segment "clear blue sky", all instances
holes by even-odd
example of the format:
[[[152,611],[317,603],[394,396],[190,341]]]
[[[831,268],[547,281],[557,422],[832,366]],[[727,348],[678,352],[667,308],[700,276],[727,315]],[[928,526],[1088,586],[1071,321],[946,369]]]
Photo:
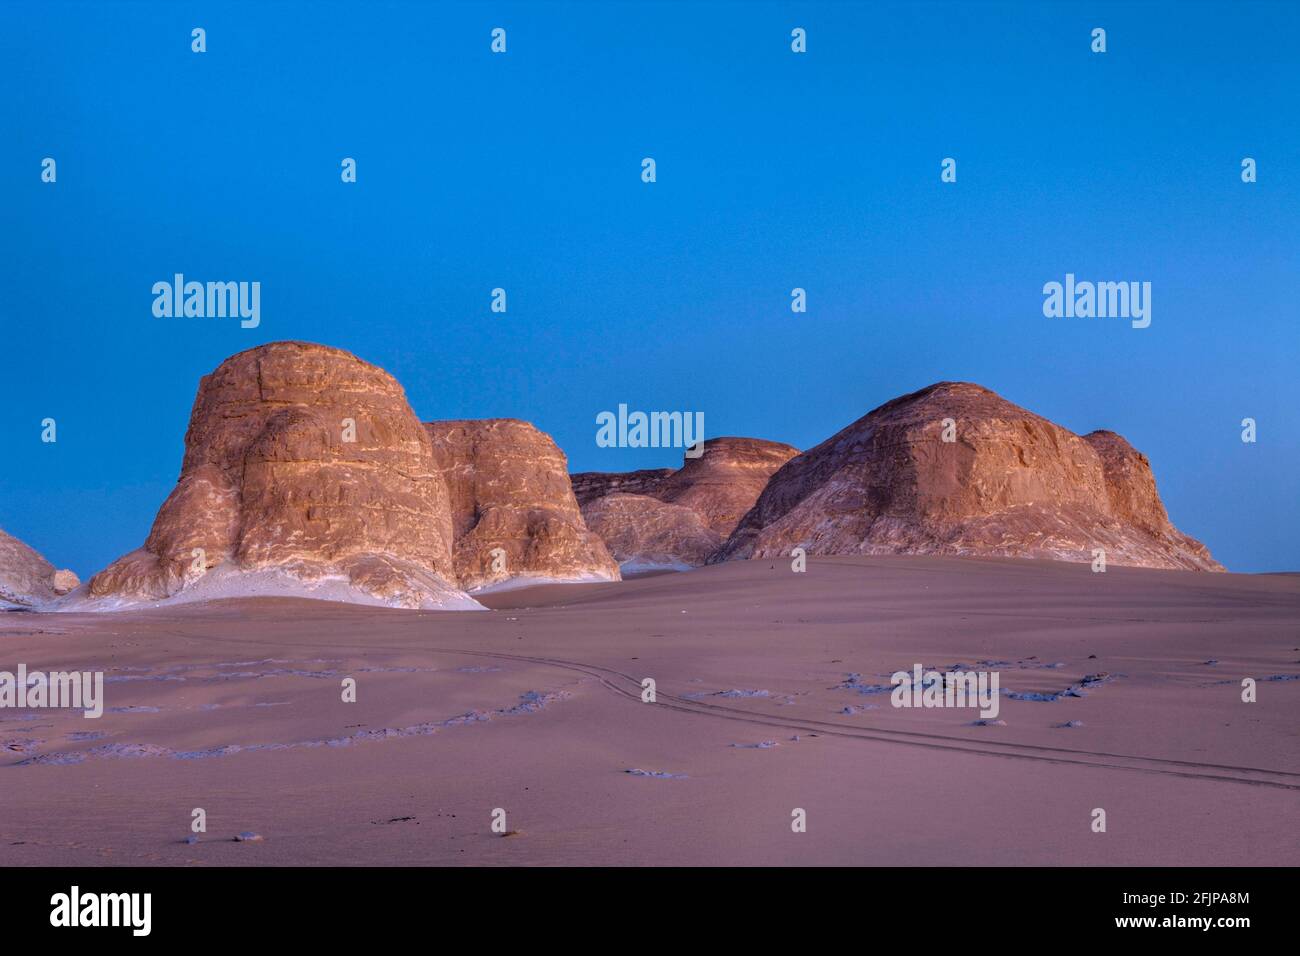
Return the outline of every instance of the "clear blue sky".
[[[0,240],[3,377],[0,381],[0,526],[85,576],[141,543],[176,477],[197,380],[230,354],[271,340],[302,339],[345,348],[395,374],[422,419],[520,416],[554,435],[576,470],[676,465],[676,451],[598,449],[594,415],[613,408],[704,410],[707,433],[760,436],[808,448],[890,397],[945,379],[973,380],[1078,432],[1113,428],[1149,455],[1172,519],[1235,571],[1300,569],[1300,332],[1300,6],[1294,3],[756,4],[250,4],[9,2],[0,6]],[[262,325],[246,331],[233,320],[153,318],[151,286],[178,271],[198,280],[260,280]],[[1153,325],[1139,332],[1121,320],[1044,318],[1041,286],[1064,277],[1153,282]],[[508,289],[508,314],[488,311],[494,286]],[[1258,419],[1258,444],[1240,442],[1240,419]],[[789,51],[792,27],[807,28],[809,53]],[[342,157],[357,158],[357,184],[339,182]],[[808,289],[808,313],[789,311],[792,287]],[[507,29],[508,53],[490,54],[490,30]],[[958,182],[940,183],[940,160],[957,158]],[[1106,28],[1108,52],[1090,53],[1090,30]],[[190,30],[206,28],[208,53],[191,53]],[[1240,182],[1244,156],[1258,160],[1258,183]],[[40,442],[40,421],[57,419],[58,443]],[[57,159],[57,184],[40,182],[43,157]],[[658,183],[640,182],[644,156],[657,159]]]

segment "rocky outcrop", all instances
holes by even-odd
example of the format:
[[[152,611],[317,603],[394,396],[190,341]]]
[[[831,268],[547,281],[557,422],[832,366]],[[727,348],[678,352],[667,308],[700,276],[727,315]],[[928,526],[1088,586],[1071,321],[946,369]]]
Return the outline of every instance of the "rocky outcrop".
[[[341,350],[299,342],[278,342],[236,354],[202,379],[192,411],[179,481],[159,512],[144,546],[95,575],[82,598],[106,606],[173,599],[256,594],[297,594],[413,608],[478,607],[458,587],[452,555],[453,531],[448,490],[436,466],[429,437],[409,406],[401,386],[386,372]]]
[[[36,551],[23,542],[0,530],[0,608],[39,607],[52,601],[79,585],[78,577],[70,570],[58,570]]]
[[[462,587],[472,590],[513,582],[533,580],[619,580],[619,569],[600,538],[587,529],[568,479],[567,460],[550,436],[524,421],[512,419],[435,421],[424,425],[431,439],[435,463],[448,488],[452,523],[454,566]]]
[[[707,526],[724,538],[731,533],[758,498],[773,474],[789,460],[799,454],[799,450],[783,443],[750,438],[722,437],[705,441],[702,455],[697,458],[685,458],[683,466],[661,481],[650,494],[663,501],[688,507],[701,516]]]
[[[703,565],[722,543],[722,537],[707,525],[699,514],[688,507],[664,502],[646,495],[615,493],[595,499],[582,509],[589,529],[602,538],[625,573],[663,569],[682,570]]]
[[[681,469],[646,470],[624,473],[577,473],[571,479],[589,526],[601,536],[626,570],[659,567],[687,568],[703,564],[755,502],[772,474],[799,451],[789,445],[753,438],[723,437],[706,440],[700,457],[685,457]],[[608,498],[621,496],[643,500],[615,502],[596,507]],[[653,501],[674,507],[654,507]],[[685,507],[690,516],[677,510]]]
[[[974,384],[943,382],[888,402],[780,468],[714,559],[787,556],[796,546],[811,554],[863,554],[896,553],[1013,556],[1092,562],[1094,549],[1104,549],[1108,564],[1222,570],[1202,546],[1169,525],[1146,460],[1112,433],[1094,433],[1087,440]]]
[[[52,581],[52,588],[55,594],[60,596],[69,593],[75,589],[80,585],[80,580],[76,574],[72,571],[67,569],[62,569],[55,572]]]

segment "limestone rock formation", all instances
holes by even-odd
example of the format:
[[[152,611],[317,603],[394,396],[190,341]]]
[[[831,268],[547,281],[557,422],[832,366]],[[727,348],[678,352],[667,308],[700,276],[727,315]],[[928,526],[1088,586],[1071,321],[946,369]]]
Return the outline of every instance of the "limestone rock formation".
[[[799,454],[799,450],[783,443],[750,438],[722,437],[705,440],[703,454],[697,458],[685,458],[683,466],[661,481],[651,493],[660,500],[689,507],[701,516],[709,527],[724,538],[731,533],[758,498],[773,474],[789,460]]]
[[[1096,450],[1102,461],[1111,508],[1118,519],[1144,532],[1152,538],[1159,554],[1180,556],[1180,566],[1221,571],[1223,567],[1213,560],[1208,549],[1200,542],[1180,532],[1171,523],[1159,495],[1149,461],[1146,456],[1134,449],[1122,436],[1108,430],[1096,430],[1082,437]]]
[[[664,502],[647,495],[615,493],[595,499],[582,509],[590,530],[600,536],[625,573],[660,569],[683,570],[703,565],[722,543],[722,537],[709,527],[697,512],[685,506]]]
[[[566,457],[550,437],[525,421],[510,419],[435,421],[424,425],[431,439],[435,463],[449,490],[455,568],[462,587],[473,590],[509,582],[521,583],[530,580],[619,580],[619,569],[600,538],[587,529],[569,481]]]
[[[75,589],[80,585],[80,581],[77,575],[69,569],[62,569],[55,572],[52,581],[52,587],[55,594],[60,596],[69,593]]]
[[[771,479],[758,500],[713,560],[787,555],[797,546],[812,554],[909,553],[1053,558],[1071,561],[1093,561],[1093,549],[1103,548],[1108,565],[1222,570],[1201,544],[1181,534],[1169,523],[1145,458],[1112,433],[1095,433],[1085,439],[974,384],[942,382],[884,404],[814,448],[787,462]],[[943,441],[946,425],[954,440]]]
[[[297,594],[413,608],[478,607],[458,588],[452,557],[452,520],[446,484],[436,468],[429,437],[408,404],[401,386],[388,373],[341,350],[299,342],[278,342],[238,353],[202,379],[193,407],[179,482],[160,510],[144,546],[94,576],[84,597],[101,605],[252,594]]]
[[[57,570],[39,553],[23,542],[0,530],[0,608],[27,607],[40,607],[79,585],[78,577],[70,570]]]
[[[659,567],[686,568],[703,564],[755,502],[771,475],[799,451],[786,444],[750,438],[721,437],[706,440],[700,457],[685,457],[681,469],[646,470],[624,473],[577,473],[571,479],[589,526],[600,535],[626,569]],[[606,503],[606,498],[635,498]],[[682,514],[677,508],[686,508],[692,515]]]

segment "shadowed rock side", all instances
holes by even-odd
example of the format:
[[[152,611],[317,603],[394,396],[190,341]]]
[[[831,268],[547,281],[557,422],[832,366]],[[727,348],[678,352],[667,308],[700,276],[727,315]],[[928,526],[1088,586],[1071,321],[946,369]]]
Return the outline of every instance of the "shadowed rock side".
[[[340,350],[307,343],[279,342],[238,353],[202,379],[192,411],[179,482],[160,510],[144,546],[93,577],[83,598],[103,606],[178,598],[220,597],[235,594],[294,594],[403,607],[478,607],[457,586],[452,557],[452,521],[447,489],[435,465],[429,437],[408,404],[401,386],[386,372]]]
[[[685,457],[681,469],[646,470],[624,473],[577,473],[571,479],[589,526],[601,536],[625,569],[638,570],[660,567],[682,569],[702,565],[754,503],[772,474],[799,451],[786,444],[751,438],[723,437],[706,440],[699,458]],[[637,499],[599,504],[615,497]]]
[[[974,384],[943,382],[888,402],[782,467],[713,560],[787,555],[797,546],[812,554],[869,554],[892,553],[1006,556],[1093,561],[1093,549],[1104,548],[1108,564],[1164,568],[1223,570],[1202,545],[1178,532],[1168,521],[1146,459],[1113,433],[1097,432],[1085,439]],[[955,442],[943,442],[944,419],[953,419]]]
[[[77,576],[70,570],[58,570],[36,551],[23,542],[0,530],[0,608],[27,607],[38,607],[77,587],[79,583]]]
[[[569,482],[566,458],[550,436],[526,422],[513,419],[436,421],[424,425],[431,439],[434,459],[450,493],[455,570],[463,588],[478,589],[515,580],[538,579],[566,581],[619,580],[618,566],[599,537],[588,530]]]
[[[707,526],[699,514],[685,506],[667,503],[646,495],[615,493],[595,499],[582,509],[589,529],[602,538],[625,573],[661,569],[684,570],[705,564],[722,543],[721,536]]]

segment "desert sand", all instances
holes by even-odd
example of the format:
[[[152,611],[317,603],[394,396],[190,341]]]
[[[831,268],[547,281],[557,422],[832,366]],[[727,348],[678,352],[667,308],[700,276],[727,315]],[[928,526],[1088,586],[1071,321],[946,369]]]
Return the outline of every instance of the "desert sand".
[[[788,559],[740,561],[617,582],[539,586],[483,596],[490,613],[403,610],[294,599],[235,599],[102,614],[0,613],[0,668],[104,670],[107,712],[98,721],[70,711],[0,711],[0,865],[494,864],[1296,865],[1300,778],[1300,577],[1162,570],[995,558],[857,556],[810,559],[806,573],[793,573]],[[915,663],[937,668],[988,661],[1011,694],[1050,697],[1089,678],[1082,696],[1038,700],[1002,695],[998,725],[974,726],[974,711],[892,709],[888,694],[862,693]],[[187,845],[193,808],[206,810],[208,831]],[[1258,680],[1258,703],[1242,703],[1240,680]],[[493,809],[505,809],[510,836],[491,832]],[[1107,833],[1091,832],[1093,808],[1107,810]],[[342,678],[356,678],[357,702],[341,701]],[[657,681],[657,702],[640,701],[643,677]],[[807,832],[791,832],[792,809],[806,810]],[[250,830],[262,841],[233,841]]]

